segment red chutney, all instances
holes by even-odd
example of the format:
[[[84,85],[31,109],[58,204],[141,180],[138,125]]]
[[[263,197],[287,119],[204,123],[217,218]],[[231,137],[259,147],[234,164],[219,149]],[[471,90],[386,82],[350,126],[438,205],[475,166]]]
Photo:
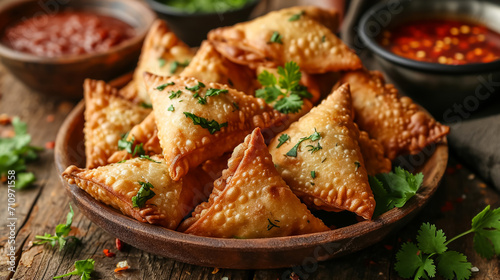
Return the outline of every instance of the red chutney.
[[[500,58],[500,34],[493,31],[484,26],[456,20],[438,19],[427,20],[411,21],[395,27],[383,33],[379,41],[382,46],[397,55],[419,61],[452,65],[460,65],[474,63],[485,63],[494,61]]]
[[[135,30],[128,24],[120,20],[109,16],[87,12],[77,11],[65,11],[60,13],[31,18],[18,23],[6,29],[2,39],[5,44],[16,50],[45,57],[57,57],[69,55],[76,55],[100,52],[104,52],[110,48],[119,44],[135,35]]]

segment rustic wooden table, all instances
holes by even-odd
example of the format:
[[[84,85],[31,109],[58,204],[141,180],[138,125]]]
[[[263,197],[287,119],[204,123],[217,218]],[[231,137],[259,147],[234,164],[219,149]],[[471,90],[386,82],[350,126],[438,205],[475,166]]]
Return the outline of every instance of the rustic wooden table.
[[[0,220],[0,279],[51,279],[56,275],[64,274],[72,270],[75,261],[90,258],[95,259],[95,271],[92,275],[93,279],[297,279],[352,279],[400,279],[394,269],[395,256],[402,243],[408,240],[413,240],[422,222],[429,222],[444,230],[447,236],[453,236],[468,229],[473,216],[489,204],[496,208],[500,206],[499,193],[479,179],[451,155],[447,171],[437,192],[418,216],[402,229],[393,233],[379,243],[356,253],[340,258],[315,264],[307,263],[300,267],[268,270],[233,270],[194,266],[154,255],[128,246],[121,252],[116,250],[114,237],[92,223],[75,208],[75,215],[71,234],[81,238],[82,242],[81,246],[67,248],[61,251],[48,245],[44,246],[31,246],[36,235],[42,235],[46,232],[53,233],[57,224],[65,222],[70,200],[61,182],[53,161],[54,156],[52,148],[58,130],[65,118],[77,103],[53,100],[30,90],[13,77],[0,64],[0,114],[19,117],[28,124],[28,130],[32,137],[32,145],[47,147],[40,155],[40,159],[29,165],[29,169],[35,173],[37,178],[36,184],[28,189],[16,192],[16,203],[15,212],[16,222],[15,231],[16,265],[14,274],[8,270],[7,251],[9,228],[7,205],[7,185],[1,185],[0,199],[1,203]],[[480,270],[473,273],[473,279],[500,279],[500,262],[498,258],[488,261],[480,257],[474,250],[472,244],[472,236],[467,236],[459,242],[451,243],[450,248],[466,254],[469,261]],[[117,262],[127,260],[132,269],[118,273],[113,272]],[[103,249],[109,249],[117,255],[112,258],[104,257]],[[5,135],[11,126],[0,126],[0,135]]]

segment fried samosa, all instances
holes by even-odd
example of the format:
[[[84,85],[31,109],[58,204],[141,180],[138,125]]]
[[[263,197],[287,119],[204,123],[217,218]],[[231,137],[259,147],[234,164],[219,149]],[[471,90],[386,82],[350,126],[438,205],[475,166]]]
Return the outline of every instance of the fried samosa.
[[[341,82],[350,84],[352,93],[353,104],[355,112],[355,120],[361,129],[367,131],[370,137],[377,139],[383,145],[386,155],[390,160],[394,160],[397,156],[405,154],[416,154],[429,144],[440,141],[443,137],[449,133],[449,127],[441,124],[432,118],[429,114],[424,111],[408,97],[400,96],[396,88],[391,84],[386,84],[384,79],[381,73],[376,71],[357,71],[347,73],[342,77]]]
[[[215,182],[213,191],[208,202],[197,206],[191,217],[182,223],[179,229],[186,233],[204,236],[224,238],[259,238],[285,236],[304,234],[330,230],[322,221],[312,215],[307,208],[292,192],[280,176],[273,164],[272,160],[259,129],[258,128],[245,138],[245,142],[237,146],[228,162],[228,168],[222,172],[222,177]]]
[[[359,138],[359,131],[352,119],[352,104],[348,84],[344,84],[334,92],[318,106],[314,108],[297,122],[293,123],[289,128],[274,138],[268,147],[278,170],[285,181],[296,195],[308,206],[329,211],[336,211],[347,210],[367,219],[371,219],[375,206],[374,196],[369,185],[367,172],[358,142]]]
[[[324,73],[332,71],[354,70],[362,67],[361,61],[354,52],[347,47],[332,31],[320,22],[332,22],[337,15],[333,12],[315,7],[302,7],[299,11],[297,8],[285,9],[272,12],[251,21],[241,23],[228,27],[222,27],[211,31],[208,35],[208,39],[212,42],[219,52],[229,59],[238,64],[247,65],[251,68],[255,69],[259,66],[275,68],[281,66],[290,61],[296,62],[304,72],[311,74]],[[325,20],[330,17],[332,20]]]
[[[86,164],[86,168],[93,168],[108,164],[108,159],[114,152],[118,151],[118,142],[122,136],[137,124],[147,117],[151,110],[142,107],[135,103],[120,96],[117,90],[103,81],[99,81],[87,79],[84,83],[85,113],[85,123],[84,128],[85,142]]]
[[[194,78],[180,77],[164,77],[148,74],[147,81],[149,94],[152,100],[159,139],[165,159],[170,168],[170,175],[174,180],[178,180],[186,174],[190,168],[197,166],[207,160],[216,158],[233,149],[256,127],[273,129],[281,126],[286,119],[286,115],[279,113],[262,100],[230,88],[225,85],[214,83],[204,83]]]
[[[154,156],[149,159],[134,158],[121,163],[117,163],[92,169],[81,169],[75,166],[69,166],[62,175],[68,183],[77,185],[96,199],[119,210],[124,214],[140,221],[163,226],[170,229],[175,229],[183,218],[199,203],[203,200],[203,184],[197,178],[199,174],[190,174],[178,181],[174,181],[169,177],[168,167],[162,158]]]

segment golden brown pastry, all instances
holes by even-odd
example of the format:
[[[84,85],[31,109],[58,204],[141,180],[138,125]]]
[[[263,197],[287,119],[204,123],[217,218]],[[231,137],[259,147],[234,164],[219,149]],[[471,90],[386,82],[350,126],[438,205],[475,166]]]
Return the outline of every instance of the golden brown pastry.
[[[202,189],[202,185],[197,179],[197,174],[190,174],[178,181],[174,181],[169,177],[168,167],[161,157],[153,156],[151,160],[138,158],[128,160],[122,163],[117,163],[92,169],[81,169],[75,166],[69,166],[62,175],[68,183],[77,185],[97,200],[118,209],[124,214],[140,221],[163,226],[170,229],[175,229],[185,215],[189,213],[199,202],[203,201]],[[154,192],[153,196],[150,191]]]
[[[180,76],[189,77],[194,77],[200,80],[228,85],[233,88],[248,94],[253,95],[255,90],[260,86],[253,71],[247,67],[233,63],[229,60],[221,55],[209,41],[203,41],[199,49],[189,64],[180,74]]]
[[[278,170],[285,181],[296,195],[308,206],[329,211],[349,210],[366,219],[371,219],[375,206],[375,200],[369,185],[367,172],[358,142],[359,136],[359,131],[352,119],[352,103],[349,90],[349,85],[344,84],[334,92],[318,106],[314,108],[297,122],[293,123],[290,127],[272,140],[269,149]]]
[[[123,135],[127,132],[135,125],[141,122],[152,110],[146,109],[126,99],[119,95],[117,90],[107,84],[103,81],[99,81],[87,79],[84,83],[85,111],[85,124],[84,129],[85,141],[86,163],[86,168],[93,168],[108,164],[108,159],[114,152],[118,151],[118,142]]]
[[[145,39],[138,65],[134,73],[133,81],[123,89],[124,95],[133,96],[134,88],[138,99],[148,104],[151,103],[145,87],[144,78],[144,72],[148,72],[160,75],[164,75],[168,76],[180,73],[193,57],[193,51],[184,43],[170,30],[165,21],[161,20],[156,20],[153,24]]]
[[[194,78],[180,77],[162,77],[154,75],[148,75],[146,81],[148,85],[148,91],[153,103],[155,118],[158,131],[158,135],[165,159],[170,168],[170,175],[174,180],[178,180],[187,173],[190,168],[197,166],[207,160],[219,157],[224,153],[233,149],[256,127],[265,128],[272,128],[281,126],[286,116],[274,110],[262,100],[230,88],[225,85],[214,83],[203,83]]]
[[[390,172],[392,168],[392,164],[390,160],[384,155],[384,151],[383,147],[380,142],[375,139],[371,139],[368,134],[368,133],[364,131],[360,131],[359,141],[358,141],[365,164],[366,169],[368,175],[372,176],[376,175],[380,173],[386,173]]]
[[[244,142],[236,147],[228,163],[228,169],[224,170],[222,177],[215,182],[213,191],[208,202],[197,206],[191,217],[182,223],[179,229],[186,233],[204,236],[224,238],[257,238],[287,236],[311,233],[329,230],[322,221],[312,215],[307,208],[292,192],[280,176],[273,164],[272,159],[258,127],[252,134],[246,137]]]
[[[436,121],[409,98],[400,96],[396,88],[391,84],[386,84],[384,79],[381,73],[376,71],[358,71],[347,73],[342,77],[341,82],[350,84],[351,88],[354,108],[356,113],[355,120],[361,129],[367,131],[370,136],[378,140],[383,146],[387,157],[392,160],[398,156],[404,154],[415,154],[419,152],[428,144],[440,141],[443,137],[449,133],[449,127],[443,125]]]
[[[212,42],[219,52],[229,59],[236,63],[249,66],[255,70],[258,66],[273,67],[281,66],[290,61],[296,62],[302,71],[311,74],[345,70],[354,70],[362,67],[361,61],[354,52],[347,47],[333,32],[315,19],[329,22],[324,19],[335,17],[332,12],[316,8],[302,7],[298,13],[296,8],[274,11],[251,21],[237,24],[233,26],[219,28],[211,31],[208,35],[208,39]]]

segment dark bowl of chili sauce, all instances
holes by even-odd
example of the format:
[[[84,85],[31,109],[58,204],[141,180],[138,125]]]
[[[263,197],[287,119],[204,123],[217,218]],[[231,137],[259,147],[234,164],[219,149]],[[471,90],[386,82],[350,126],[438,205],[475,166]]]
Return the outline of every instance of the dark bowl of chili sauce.
[[[36,91],[56,97],[78,99],[82,97],[82,86],[85,78],[109,80],[129,71],[136,65],[144,38],[155,17],[154,13],[143,3],[131,0],[95,0],[41,1],[25,0],[3,5],[0,9],[0,58],[4,66],[15,76],[27,86]]]
[[[426,107],[435,117],[449,123],[456,123],[466,118],[486,104],[498,99],[500,88],[500,6],[489,2],[472,1],[444,0],[442,1],[403,1],[396,5],[380,4],[371,8],[361,19],[359,34],[363,42],[375,55],[376,60],[392,82],[404,92]]]

